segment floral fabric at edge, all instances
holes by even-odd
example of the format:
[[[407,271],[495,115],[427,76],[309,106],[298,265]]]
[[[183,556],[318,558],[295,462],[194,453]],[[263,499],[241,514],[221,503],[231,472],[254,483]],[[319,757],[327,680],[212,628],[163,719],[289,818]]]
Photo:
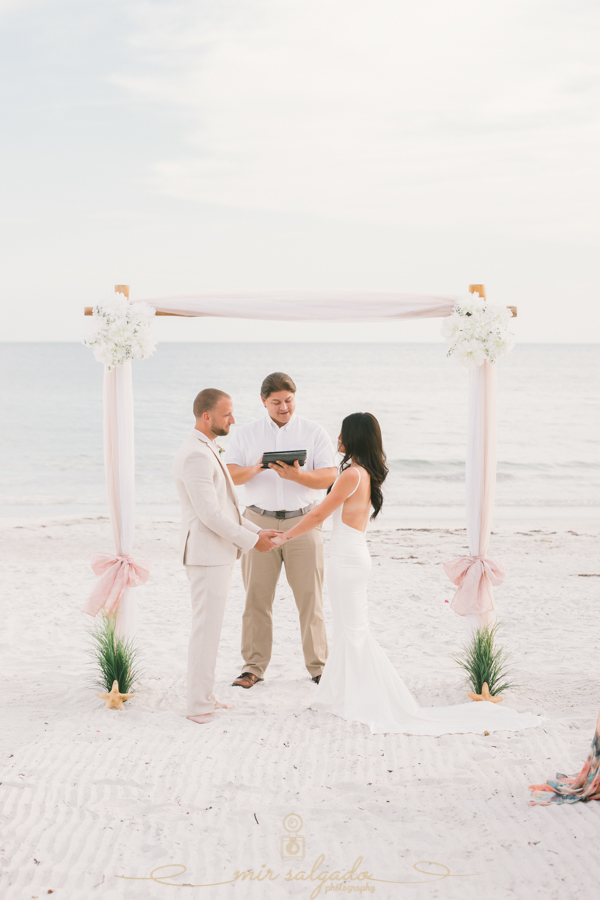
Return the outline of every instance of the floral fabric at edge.
[[[554,803],[572,803],[580,801],[600,800],[600,715],[599,715],[593,740],[586,762],[578,776],[569,777],[557,772],[556,780],[550,780],[541,785],[530,785],[534,799],[531,800],[529,805],[550,805]]]

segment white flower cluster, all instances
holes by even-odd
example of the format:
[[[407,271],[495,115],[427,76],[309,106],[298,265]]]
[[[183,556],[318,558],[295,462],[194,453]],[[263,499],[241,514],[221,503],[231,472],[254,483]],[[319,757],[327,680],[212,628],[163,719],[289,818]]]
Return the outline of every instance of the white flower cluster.
[[[450,345],[447,355],[468,368],[478,367],[485,361],[495,362],[510,352],[515,344],[515,337],[508,325],[513,313],[505,307],[485,302],[478,294],[474,293],[463,299],[457,301],[450,316],[444,319],[442,326],[442,335]]]
[[[83,343],[92,348],[96,359],[106,365],[109,370],[131,359],[145,359],[154,352],[156,345],[150,326],[156,310],[145,302],[130,303],[123,294],[116,294],[93,307],[93,315]]]

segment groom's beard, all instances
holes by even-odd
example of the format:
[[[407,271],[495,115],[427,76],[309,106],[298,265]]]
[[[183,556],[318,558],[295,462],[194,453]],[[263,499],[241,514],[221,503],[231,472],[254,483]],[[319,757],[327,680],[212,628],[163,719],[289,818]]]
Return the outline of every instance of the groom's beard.
[[[221,436],[227,436],[229,433],[229,428],[225,429],[215,429],[213,428],[211,429],[216,438],[217,437]]]

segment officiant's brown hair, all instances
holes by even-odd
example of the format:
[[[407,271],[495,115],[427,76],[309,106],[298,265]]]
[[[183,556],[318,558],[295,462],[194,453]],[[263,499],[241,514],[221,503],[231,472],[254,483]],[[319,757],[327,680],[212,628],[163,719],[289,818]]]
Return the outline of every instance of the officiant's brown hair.
[[[230,398],[227,393],[218,389],[212,389],[208,388],[201,391],[195,398],[193,406],[193,412],[196,418],[201,418],[204,412],[211,412],[222,398]]]
[[[281,391],[288,391],[292,393],[296,393],[297,388],[292,378],[288,375],[282,372],[276,372],[267,376],[263,381],[261,388],[261,398],[266,399],[273,393]]]

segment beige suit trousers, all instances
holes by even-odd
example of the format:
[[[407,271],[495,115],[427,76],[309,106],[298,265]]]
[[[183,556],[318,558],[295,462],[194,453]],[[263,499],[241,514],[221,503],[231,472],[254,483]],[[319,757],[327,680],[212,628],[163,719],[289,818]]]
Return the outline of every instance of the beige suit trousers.
[[[246,590],[246,602],[242,625],[242,644],[241,649],[245,670],[262,678],[271,658],[273,637],[273,619],[272,610],[278,579],[283,565],[298,609],[305,664],[311,676],[320,675],[327,659],[327,639],[323,616],[322,594],[324,565],[321,531],[319,527],[280,547],[261,553],[253,549],[241,557],[242,573]],[[260,515],[247,509],[243,516],[265,529],[289,530],[300,521],[300,517],[285,520]]]
[[[188,651],[187,686],[187,716],[193,716],[213,712],[215,700],[214,691],[216,662],[227,598],[234,562],[226,565],[206,566],[186,565],[185,570],[191,586],[192,623]]]

